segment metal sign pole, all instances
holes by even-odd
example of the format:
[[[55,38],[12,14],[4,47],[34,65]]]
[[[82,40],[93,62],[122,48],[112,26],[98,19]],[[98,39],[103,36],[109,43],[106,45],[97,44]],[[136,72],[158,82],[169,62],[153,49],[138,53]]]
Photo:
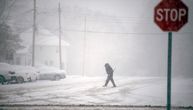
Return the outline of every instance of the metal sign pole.
[[[167,75],[167,110],[171,110],[171,79],[172,65],[172,32],[169,32],[168,35],[168,60]]]

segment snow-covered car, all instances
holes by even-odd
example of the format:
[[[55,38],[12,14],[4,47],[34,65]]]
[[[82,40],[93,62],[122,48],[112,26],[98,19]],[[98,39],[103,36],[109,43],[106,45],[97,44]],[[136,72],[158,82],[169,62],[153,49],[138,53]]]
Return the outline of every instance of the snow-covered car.
[[[39,67],[35,67],[38,69],[39,73],[39,80],[58,80],[66,78],[66,71],[65,70],[61,70],[54,67],[44,66],[37,66]]]
[[[36,69],[32,67],[28,66],[26,66],[12,65],[5,63],[0,63],[0,80],[2,84],[6,82],[8,83],[12,82],[21,83],[25,82],[34,81],[38,79],[38,74]]]
[[[12,73],[8,70],[12,68],[8,68],[11,66],[8,64],[4,63],[0,63],[0,83],[3,84],[4,84],[10,81],[11,79],[11,74],[8,73]]]
[[[38,71],[33,67],[27,66],[23,66],[13,65],[14,67],[14,72],[16,73],[11,75],[16,77],[16,82],[20,83],[27,82],[36,81],[38,78]]]
[[[0,84],[3,84],[11,80],[11,77],[8,73],[8,71],[1,71],[0,69]]]

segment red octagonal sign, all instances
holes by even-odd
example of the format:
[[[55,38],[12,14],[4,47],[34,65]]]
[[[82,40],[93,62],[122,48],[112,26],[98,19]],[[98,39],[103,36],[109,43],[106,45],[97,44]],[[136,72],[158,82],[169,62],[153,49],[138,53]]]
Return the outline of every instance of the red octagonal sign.
[[[175,31],[179,31],[181,27],[185,25],[188,21],[188,7],[180,0],[163,0],[155,7],[154,12],[154,22],[164,31],[170,32]]]

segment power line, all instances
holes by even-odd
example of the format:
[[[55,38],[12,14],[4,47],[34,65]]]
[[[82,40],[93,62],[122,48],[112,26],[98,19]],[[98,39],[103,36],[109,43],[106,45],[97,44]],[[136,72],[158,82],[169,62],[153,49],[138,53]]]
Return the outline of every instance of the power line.
[[[107,34],[121,34],[136,35],[164,35],[168,33],[164,33],[162,32],[158,33],[144,32],[112,32],[108,31],[110,32],[106,31],[107,32],[103,31],[91,31],[87,30],[86,32],[88,33],[92,33]],[[68,30],[70,29],[67,30],[63,29],[63,32],[80,32],[84,33],[86,31],[82,30]],[[183,34],[187,34],[192,35],[193,33],[191,32],[183,32],[179,33],[176,33],[182,35]]]
[[[28,10],[27,10],[23,12],[16,15],[13,16],[15,17],[23,15],[21,16],[23,16],[27,14],[32,14],[30,13],[34,11],[34,9],[30,9]]]

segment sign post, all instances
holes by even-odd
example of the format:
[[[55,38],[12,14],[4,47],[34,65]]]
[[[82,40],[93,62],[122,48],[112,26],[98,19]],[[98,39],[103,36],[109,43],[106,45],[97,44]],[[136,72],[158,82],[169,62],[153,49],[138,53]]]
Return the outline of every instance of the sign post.
[[[167,110],[170,110],[171,108],[171,80],[172,66],[172,32],[168,32],[168,64],[167,68],[168,66],[167,71]]]
[[[176,32],[180,30],[188,21],[188,7],[180,0],[163,0],[155,7],[154,12],[154,22],[160,27],[162,31],[167,32],[168,32],[168,53],[167,70],[167,110],[171,110],[171,80],[172,74],[171,76],[172,70],[172,32]]]

